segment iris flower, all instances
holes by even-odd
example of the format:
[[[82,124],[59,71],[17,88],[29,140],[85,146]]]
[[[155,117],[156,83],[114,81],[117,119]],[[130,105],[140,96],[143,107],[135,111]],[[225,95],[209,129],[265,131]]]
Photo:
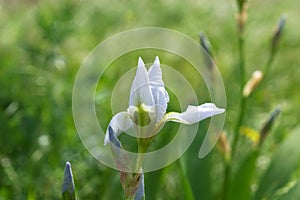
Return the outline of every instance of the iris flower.
[[[187,124],[193,124],[207,118],[224,112],[225,110],[217,107],[212,103],[207,103],[197,106],[189,105],[185,111],[181,113],[175,112],[166,113],[169,96],[164,86],[164,83],[162,79],[162,72],[160,66],[160,62],[157,56],[152,66],[147,70],[144,63],[140,57],[138,60],[138,64],[136,74],[131,87],[130,93],[129,106],[126,111],[120,112],[113,116],[108,126],[105,137],[104,144],[110,143],[116,146],[117,149],[113,148],[113,152],[116,165],[121,169],[125,169],[120,171],[121,181],[127,199],[131,199],[140,200],[144,198],[144,179],[142,165],[143,155],[139,154],[136,161],[136,169],[140,171],[134,175],[126,172],[128,161],[127,155],[118,151],[119,148],[123,149],[118,137],[121,133],[133,128],[135,129],[135,136],[137,137],[138,143],[139,153],[145,153],[152,140],[166,122],[171,121]]]
[[[129,105],[128,109],[126,111],[120,112],[113,116],[108,126],[105,137],[104,143],[105,145],[111,142],[114,143],[117,141],[112,141],[113,138],[117,140],[117,137],[123,132],[125,132],[132,128],[136,129],[137,138],[145,138],[153,136],[163,127],[166,122],[171,121],[186,124],[193,124],[210,117],[216,115],[223,113],[226,109],[218,108],[214,103],[206,103],[196,106],[189,105],[183,113],[173,112],[166,113],[169,96],[164,86],[164,83],[162,79],[162,72],[160,66],[160,62],[157,56],[152,66],[147,70],[143,61],[140,57],[138,60],[138,64],[136,74],[131,87]]]

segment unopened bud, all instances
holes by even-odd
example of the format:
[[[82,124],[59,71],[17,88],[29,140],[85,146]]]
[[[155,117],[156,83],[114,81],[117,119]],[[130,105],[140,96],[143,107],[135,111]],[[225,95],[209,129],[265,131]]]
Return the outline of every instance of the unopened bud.
[[[73,176],[71,166],[72,165],[68,162],[67,161],[65,167],[64,171],[64,175],[62,187],[62,194],[63,200],[74,200],[76,199],[75,192],[75,188]]]
[[[246,97],[250,95],[260,82],[262,80],[263,76],[262,72],[258,70],[257,70],[255,71],[254,71],[251,77],[246,84],[243,91],[243,96]]]
[[[272,52],[276,51],[277,47],[281,37],[283,30],[286,20],[286,17],[285,16],[281,16],[278,23],[273,32],[272,41],[271,48]]]
[[[278,108],[276,108],[270,115],[263,125],[260,131],[260,145],[262,144],[269,132],[273,124],[275,119],[276,119],[280,112],[280,109]]]
[[[211,46],[209,41],[203,32],[201,32],[199,36],[200,40],[200,44],[202,48],[203,48],[205,52],[203,54],[206,66],[207,66],[209,70],[213,70],[214,68],[214,61],[212,57],[213,57],[213,54]]]
[[[247,2],[247,0],[236,0],[238,5],[239,10],[243,10],[242,9]]]
[[[211,56],[212,56],[211,47],[209,40],[207,38],[203,32],[201,32],[199,36],[200,40],[200,44],[203,49]]]
[[[240,33],[243,33],[244,31],[245,24],[247,20],[247,7],[248,9],[247,1],[245,0],[240,0],[239,2],[238,0],[239,6],[239,11],[236,16],[237,23]]]

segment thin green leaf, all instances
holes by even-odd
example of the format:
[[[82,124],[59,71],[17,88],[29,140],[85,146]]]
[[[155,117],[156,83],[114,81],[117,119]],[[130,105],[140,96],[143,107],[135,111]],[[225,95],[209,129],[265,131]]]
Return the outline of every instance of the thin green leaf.
[[[263,175],[257,191],[254,198],[258,200],[270,197],[277,189],[285,185],[289,180],[292,174],[295,169],[299,164],[300,158],[300,147],[299,143],[300,139],[300,126],[292,132],[286,140],[285,140],[274,154],[270,164],[264,175]]]
[[[279,197],[277,200],[288,200],[297,199],[299,198],[300,190],[300,181],[294,185],[289,191]]]
[[[258,152],[259,151],[255,150],[249,154],[242,163],[240,167],[234,176],[232,181],[232,185],[229,193],[229,197],[228,199],[232,200],[249,199],[250,195],[250,191],[251,181],[253,176],[255,172],[255,166],[258,155]]]
[[[192,188],[187,175],[186,172],[184,165],[184,163],[183,159],[180,159],[178,163],[179,165],[180,174],[182,183],[182,185],[184,193],[186,199],[193,200],[195,199]]]

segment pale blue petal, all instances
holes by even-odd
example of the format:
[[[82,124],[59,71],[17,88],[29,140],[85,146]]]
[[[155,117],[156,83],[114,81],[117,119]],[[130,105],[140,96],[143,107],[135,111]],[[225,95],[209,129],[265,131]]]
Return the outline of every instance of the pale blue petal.
[[[118,138],[114,133],[111,127],[109,126],[108,126],[109,144],[111,149],[114,162],[116,166],[119,170],[124,172],[130,170],[128,169],[129,163],[128,157],[126,152],[122,151],[123,148],[121,143]]]
[[[141,200],[143,199],[145,195],[144,184],[144,175],[142,171],[140,176],[139,183],[139,184],[135,194],[134,200]]]
[[[164,83],[162,79],[162,72],[160,66],[160,62],[158,57],[156,57],[154,62],[152,66],[150,68],[148,73],[150,82],[151,90],[154,100],[156,107],[156,114],[157,114],[156,118],[156,122],[160,121],[164,115],[166,111],[168,102],[169,102],[169,96],[167,92],[164,87]]]
[[[114,144],[118,149],[122,148],[122,145],[118,138],[115,134],[111,126],[108,126],[108,130],[109,140],[110,144]]]
[[[168,103],[168,98],[166,98],[166,94],[168,95],[166,91],[163,87],[154,88],[151,88],[152,90],[155,103],[156,123],[162,119],[166,112]]]
[[[136,70],[136,75],[133,82],[130,93],[130,97],[129,106],[138,106],[142,104],[142,103],[149,106],[154,104],[154,102],[152,94],[150,87],[150,83],[148,75],[148,73],[144,64],[144,63],[141,58],[139,58],[138,63],[137,72]]]
[[[186,124],[193,124],[210,117],[216,115],[223,113],[225,110],[226,109],[216,107],[215,104],[211,103],[207,103],[197,106],[188,106],[187,110],[186,111],[182,113],[172,112],[165,115],[165,121],[172,121],[181,123]]]
[[[156,86],[159,86],[164,87],[164,84],[162,78],[162,72],[160,66],[160,62],[158,57],[157,55],[153,64],[149,69],[148,73],[149,75],[149,79],[150,83]]]
[[[113,117],[110,122],[106,132],[104,143],[105,145],[109,143],[110,141],[109,128],[111,128],[113,132],[116,137],[118,136],[123,132],[124,132],[133,127],[133,123],[128,112],[121,112],[113,116]]]

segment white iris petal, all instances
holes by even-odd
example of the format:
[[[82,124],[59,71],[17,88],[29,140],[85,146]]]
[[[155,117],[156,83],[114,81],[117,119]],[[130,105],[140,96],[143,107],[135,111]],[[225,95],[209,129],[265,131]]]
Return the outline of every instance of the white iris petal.
[[[133,127],[133,123],[128,112],[121,112],[113,116],[112,120],[110,121],[109,126],[106,131],[105,139],[104,143],[105,145],[109,143],[109,135],[108,130],[109,132],[109,127],[111,127],[116,137],[120,135],[123,131],[124,132]]]
[[[132,84],[131,90],[130,93],[130,97],[129,106],[138,106],[142,104],[142,103],[149,106],[154,104],[154,102],[152,94],[150,87],[150,83],[147,70],[144,63],[141,58],[139,58],[138,63],[138,65],[136,75]]]
[[[158,57],[157,55],[153,64],[148,71],[151,89],[153,98],[154,98],[156,113],[156,122],[160,121],[164,115],[166,111],[168,102],[169,102],[169,96],[167,92],[164,87],[164,83],[162,79],[162,72],[160,66],[160,62]]]
[[[193,124],[210,117],[216,115],[223,113],[226,109],[218,108],[214,103],[207,103],[197,106],[191,106],[189,105],[186,111],[181,113],[173,112],[165,114],[167,109],[167,105],[169,101],[169,96],[164,86],[164,83],[162,79],[162,72],[160,66],[160,62],[157,56],[153,64],[147,72],[144,62],[139,57],[136,74],[131,87],[129,105],[127,111],[116,114],[112,119],[106,132],[104,144],[110,143],[109,134],[109,129],[110,127],[116,137],[131,128],[135,125],[134,119],[138,119],[136,115],[138,115],[141,109],[143,113],[147,113],[150,118],[149,125],[148,127],[155,130],[149,130],[149,132],[159,131],[165,122],[172,121],[187,124]],[[147,115],[145,115],[143,120],[148,120]]]
[[[186,124],[193,124],[210,117],[215,115],[223,113],[226,110],[216,107],[216,105],[212,103],[206,103],[198,106],[191,106],[189,105],[186,111],[181,113],[173,112],[171,112],[165,115],[165,121],[172,121],[181,123]]]

